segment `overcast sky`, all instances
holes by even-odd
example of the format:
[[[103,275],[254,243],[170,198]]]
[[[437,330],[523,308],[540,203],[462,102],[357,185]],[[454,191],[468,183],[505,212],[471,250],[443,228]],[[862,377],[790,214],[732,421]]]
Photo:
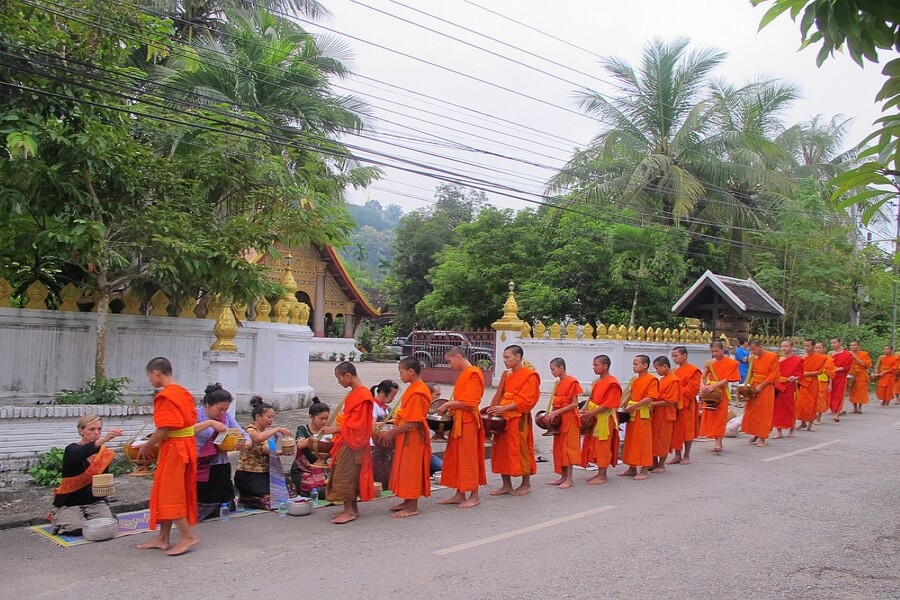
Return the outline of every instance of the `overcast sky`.
[[[508,196],[491,194],[491,203],[520,209],[539,197],[549,176],[569,158],[574,147],[586,145],[602,128],[601,122],[576,114],[572,98],[575,87],[582,86],[606,93],[612,90],[598,64],[598,56],[618,56],[637,66],[645,43],[656,36],[669,40],[681,35],[691,38],[694,47],[716,47],[729,55],[715,74],[736,84],[761,75],[796,83],[803,97],[787,116],[792,123],[820,114],[830,117],[839,113],[855,119],[847,143],[852,145],[866,136],[879,113],[873,99],[883,80],[878,66],[859,67],[844,55],[815,68],[815,49],[799,52],[799,26],[785,17],[757,33],[764,7],[753,8],[748,0],[558,0],[554,2],[525,0],[323,0],[333,17],[322,22],[328,28],[360,39],[343,38],[353,51],[353,70],[362,75],[343,82],[339,93],[353,92],[370,102],[375,139],[347,140],[360,146],[359,154],[395,165],[406,159],[404,168],[422,171],[445,170],[448,177],[471,176],[504,187]],[[428,204],[439,180],[386,166],[384,178],[367,190],[349,193],[351,202],[362,203],[368,198],[401,205],[406,211]],[[399,20],[391,14],[464,40],[533,67],[522,66]],[[478,4],[564,41],[555,40],[472,5]],[[401,3],[451,22],[442,22],[403,7]],[[440,66],[426,64],[397,53],[405,53]],[[427,100],[416,94],[426,94],[440,100]],[[459,30],[455,23],[478,33]],[[500,159],[484,152],[507,156]]]

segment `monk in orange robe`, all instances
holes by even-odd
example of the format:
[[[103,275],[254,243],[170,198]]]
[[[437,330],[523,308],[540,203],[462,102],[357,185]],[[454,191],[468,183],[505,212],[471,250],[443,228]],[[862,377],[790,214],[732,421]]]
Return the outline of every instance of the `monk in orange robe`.
[[[822,354],[826,357],[824,372],[819,377],[819,396],[817,402],[817,414],[816,423],[821,424],[822,415],[828,410],[831,400],[833,392],[833,387],[837,372],[833,357],[826,353],[824,342],[816,342],[816,352]],[[835,413],[833,418],[835,422],[839,422],[839,413]]]
[[[849,398],[852,405],[854,414],[862,413],[862,405],[869,403],[868,389],[870,381],[868,371],[872,366],[872,360],[868,352],[861,350],[858,341],[851,341],[850,346],[853,361],[848,374],[853,377],[853,381],[849,385]]]
[[[482,426],[478,408],[484,394],[485,384],[481,369],[471,364],[467,359],[462,349],[458,347],[453,347],[447,351],[445,358],[452,369],[460,372],[455,383],[452,399],[438,408],[437,413],[442,414],[449,410],[453,416],[453,425],[443,458],[441,484],[456,490],[455,495],[439,502],[445,505],[456,505],[463,509],[476,506],[480,503],[479,486],[486,484],[485,458],[485,435]]]
[[[734,359],[724,355],[724,343],[720,340],[714,340],[710,345],[711,359],[706,362],[701,377],[702,383],[700,392],[701,398],[715,389],[721,390],[722,398],[715,406],[704,403],[701,419],[700,436],[713,438],[715,442],[712,452],[720,453],[724,450],[722,443],[728,418],[728,413],[730,398],[729,382],[740,382],[739,363]]]
[[[875,369],[875,377],[878,381],[876,389],[876,397],[882,402],[882,407],[887,408],[894,397],[895,377],[895,373],[900,363],[900,357],[894,356],[894,348],[890,345],[886,345],[883,350],[883,354],[879,359]]]
[[[155,388],[162,388],[154,398],[154,422],[156,429],[147,442],[139,447],[138,460],[149,460],[152,456],[152,451],[159,445],[157,465],[149,503],[150,515],[149,528],[155,530],[157,523],[161,523],[159,535],[149,542],[137,545],[142,549],[161,549],[171,556],[184,554],[200,541],[191,527],[198,521],[197,506],[197,452],[193,428],[197,420],[197,411],[194,399],[188,390],[174,382],[171,362],[162,357],[156,357],[148,363],[146,370],[149,382]],[[172,524],[177,524],[181,538],[170,550],[169,546]]]
[[[651,403],[659,399],[659,381],[653,374],[649,373],[650,359],[648,355],[638,355],[633,359],[632,368],[635,375],[630,384],[631,389],[629,396],[623,399],[622,411],[630,414],[630,418],[626,426],[625,441],[622,453],[622,461],[630,467],[617,475],[622,476],[631,476],[636,480],[643,480],[649,478],[648,469],[653,463],[652,446]]]
[[[426,419],[431,401],[431,392],[426,384],[420,380],[421,365],[415,357],[406,357],[397,364],[400,380],[409,384],[401,399],[399,407],[394,416],[395,427],[386,431],[387,438],[395,440],[394,455],[389,485],[392,492],[403,501],[389,507],[393,517],[402,518],[418,515],[418,497],[430,497],[430,474],[431,448],[430,435]]]
[[[553,456],[554,470],[560,477],[555,480],[548,481],[548,485],[557,485],[561,490],[573,486],[573,465],[581,463],[580,438],[580,420],[578,410],[578,397],[584,391],[576,378],[567,374],[565,361],[558,357],[551,360],[550,365],[551,374],[558,379],[551,402],[551,409],[545,417],[550,421],[560,418],[559,432],[553,439]]]
[[[611,364],[610,358],[606,355],[598,355],[592,360],[593,371],[598,377],[592,386],[589,399],[581,416],[582,424],[594,422],[594,426],[589,432],[585,433],[582,448],[581,465],[586,468],[588,462],[592,462],[598,466],[598,474],[588,479],[587,483],[593,485],[607,483],[607,470],[609,466],[617,466],[619,446],[619,426],[617,411],[621,404],[623,392],[620,383],[609,371]]]
[[[800,423],[799,429],[803,430],[814,431],[813,426],[816,415],[819,398],[819,377],[824,371],[826,367],[827,357],[815,351],[815,342],[808,338],[804,343],[805,356],[803,360],[803,373],[799,383],[796,408],[796,416]]]
[[[681,383],[678,377],[671,372],[671,364],[667,356],[659,356],[654,361],[654,366],[660,378],[658,400],[651,403],[652,412],[651,417],[653,466],[649,470],[654,473],[660,473],[665,472],[665,461],[671,448],[671,440],[676,418],[677,407],[682,401]]]
[[[848,378],[853,361],[853,357],[852,353],[843,348],[840,338],[835,337],[831,341],[831,345],[833,349],[831,356],[834,363],[835,374],[832,378],[829,405],[835,421],[839,422],[839,417],[842,412],[848,383]]]
[[[797,395],[797,384],[803,376],[803,359],[794,354],[794,344],[792,340],[788,339],[781,342],[782,357],[779,362],[779,379],[775,386],[775,396],[773,416],[773,428],[777,429],[773,439],[778,439],[782,437],[782,429],[789,429],[789,437],[793,437],[796,423]]]
[[[345,361],[335,367],[335,376],[340,386],[351,390],[343,402],[343,410],[336,418],[335,424],[322,427],[323,433],[333,435],[331,476],[326,487],[326,497],[330,502],[343,503],[343,511],[330,519],[335,524],[343,524],[351,522],[360,516],[357,499],[364,501],[374,498],[373,468],[370,450],[370,442],[372,438],[374,398],[370,389],[363,385],[353,364]]]
[[[742,431],[752,436],[750,443],[754,443],[759,447],[764,447],[767,439],[773,427],[773,416],[775,396],[775,385],[778,381],[780,376],[778,355],[774,352],[767,351],[759,339],[751,339],[749,344],[752,360],[751,365],[748,370],[748,384],[754,388],[756,396],[747,400],[742,419],[741,426]]]
[[[699,405],[697,399],[701,385],[702,373],[700,369],[688,362],[688,350],[683,346],[678,346],[672,349],[672,360],[677,366],[674,373],[680,380],[682,397],[677,407],[676,420],[673,429],[671,448],[675,455],[667,464],[690,465],[690,452],[693,441],[697,435],[699,415]]]
[[[508,494],[519,496],[529,493],[531,486],[530,478],[536,471],[537,467],[534,452],[534,438],[531,412],[539,400],[540,394],[540,377],[533,369],[524,365],[523,350],[519,345],[512,345],[503,350],[503,363],[508,369],[496,396],[497,403],[487,408],[487,414],[503,417],[507,422],[505,430],[496,435],[492,448],[492,471],[501,475],[502,481],[501,487],[490,492],[494,496]],[[512,477],[523,477],[520,486],[514,489],[512,485]]]

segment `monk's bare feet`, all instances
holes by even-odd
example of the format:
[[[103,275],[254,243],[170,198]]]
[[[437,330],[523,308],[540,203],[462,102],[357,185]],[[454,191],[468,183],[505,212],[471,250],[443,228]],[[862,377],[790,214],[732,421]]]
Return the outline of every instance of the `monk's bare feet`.
[[[547,481],[546,484],[551,485],[556,485],[556,486],[560,485],[566,481],[563,478],[555,480],[549,481]]]
[[[474,507],[480,505],[480,498],[476,497],[470,497],[470,498],[462,502],[458,505],[460,509],[465,509]]]
[[[753,436],[749,441],[750,444],[752,444],[756,443],[759,438],[757,437],[759,436]]]
[[[659,466],[649,469],[649,472],[656,474],[659,473],[663,473],[667,471],[663,465],[659,465]]]
[[[623,472],[617,473],[617,476],[634,476],[637,474],[637,470],[633,468],[629,468],[629,469]]]
[[[709,451],[716,453],[721,453],[723,452],[723,448],[720,446],[715,446]]]
[[[638,481],[647,479],[649,476],[647,469],[640,469],[637,475],[635,475],[633,479]]]
[[[791,429],[787,437],[793,438],[794,436],[795,438],[795,430]]]
[[[772,439],[780,439],[783,437],[781,433],[779,432],[774,435],[773,435]]]
[[[811,422],[807,428],[807,431],[812,432],[816,431],[815,430],[812,423]]]
[[[606,483],[608,480],[606,474],[599,474],[586,480],[586,483],[590,485],[600,485]]]
[[[766,442],[765,439],[760,438],[756,443],[756,446],[759,447],[764,447],[766,446]]]
[[[449,498],[444,499],[438,502],[441,505],[459,505],[465,501],[465,495],[461,493],[456,493],[455,495]]]
[[[500,496],[504,495],[511,494],[513,491],[512,487],[504,485],[496,489],[489,492],[490,496]]]
[[[409,508],[405,508],[402,510],[398,511],[391,514],[392,517],[397,518],[405,518],[413,516],[419,514],[417,509]]]
[[[511,491],[510,494],[514,496],[523,496],[527,494],[531,491],[531,484],[522,483],[521,485]]]
[[[682,459],[680,463],[682,465],[687,465],[691,464],[691,462],[689,458],[686,457]]]
[[[332,524],[345,524],[353,521],[358,518],[358,514],[351,511],[345,511],[340,513],[331,519]]]
[[[675,457],[666,462],[667,465],[679,464],[683,461],[680,457]]]
[[[402,510],[407,507],[406,506],[406,502],[405,501],[398,504],[392,505],[389,507],[389,511],[393,512],[397,512]]]
[[[564,489],[571,488],[573,485],[573,481],[569,480],[567,481],[562,482],[564,483],[559,484],[559,489]]]
[[[199,539],[195,537],[190,537],[188,538],[182,537],[171,549],[165,552],[166,555],[171,556],[176,556],[184,554],[199,543]]]
[[[168,550],[169,547],[168,540],[165,540],[159,537],[157,537],[147,542],[142,544],[138,544],[137,547],[139,549],[153,549]]]

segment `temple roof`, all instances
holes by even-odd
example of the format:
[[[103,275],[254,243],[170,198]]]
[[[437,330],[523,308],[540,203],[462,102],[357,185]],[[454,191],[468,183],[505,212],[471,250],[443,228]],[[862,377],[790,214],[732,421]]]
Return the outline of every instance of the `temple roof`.
[[[714,274],[708,269],[675,304],[671,310],[678,316],[692,317],[705,315],[707,305],[716,295],[737,314],[743,316],[782,317],[785,313],[785,309],[767,293],[753,279],[741,279]]]
[[[347,270],[336,250],[328,244],[318,248],[321,257],[328,265],[329,270],[343,291],[356,302],[358,310],[357,315],[369,317],[375,317],[381,315],[381,310],[372,306],[369,301],[355,283],[352,277]]]

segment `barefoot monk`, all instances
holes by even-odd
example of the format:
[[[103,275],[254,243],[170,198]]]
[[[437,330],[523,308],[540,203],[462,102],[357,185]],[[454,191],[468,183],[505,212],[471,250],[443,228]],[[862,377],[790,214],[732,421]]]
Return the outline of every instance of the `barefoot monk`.
[[[598,376],[591,389],[590,395],[581,421],[586,424],[596,418],[595,426],[584,435],[581,466],[586,467],[588,462],[596,463],[599,473],[587,480],[587,484],[596,485],[607,483],[607,469],[611,466],[615,467],[618,462],[619,440],[619,425],[617,412],[622,400],[623,390],[618,380],[609,371],[612,362],[607,355],[598,355],[593,360],[593,371]]]

